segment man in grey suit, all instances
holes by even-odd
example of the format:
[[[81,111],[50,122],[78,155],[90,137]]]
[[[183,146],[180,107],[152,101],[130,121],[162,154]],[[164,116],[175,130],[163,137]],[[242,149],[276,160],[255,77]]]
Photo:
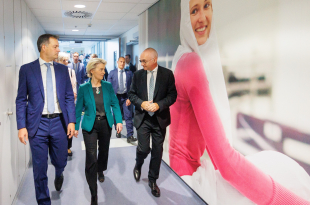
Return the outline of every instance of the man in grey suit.
[[[86,70],[84,66],[84,64],[79,62],[79,53],[75,52],[73,55],[73,62],[68,65],[68,67],[75,70],[77,86],[77,91],[78,93],[79,86],[85,82],[89,81],[88,80],[87,73],[86,75]]]

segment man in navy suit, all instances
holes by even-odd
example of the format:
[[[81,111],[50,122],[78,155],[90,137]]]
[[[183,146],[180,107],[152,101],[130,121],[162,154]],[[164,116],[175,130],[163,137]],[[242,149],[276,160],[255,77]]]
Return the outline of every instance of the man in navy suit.
[[[50,205],[51,203],[48,185],[47,171],[48,167],[48,151],[50,156],[51,161],[55,168],[55,177],[54,184],[57,191],[61,189],[64,178],[63,173],[65,167],[67,163],[67,148],[68,144],[67,135],[71,138],[73,136],[75,128],[75,109],[73,92],[67,67],[52,61],[58,57],[59,49],[58,37],[50,34],[44,34],[39,37],[37,43],[38,49],[40,53],[40,58],[30,63],[24,65],[20,68],[19,75],[18,93],[16,99],[16,113],[18,133],[19,140],[25,144],[29,137],[29,139],[32,156],[33,171],[36,195],[37,203],[41,205]]]
[[[136,70],[136,68],[131,62],[131,55],[130,54],[126,54],[125,57],[125,63],[126,61],[125,69],[130,70],[133,74]]]
[[[108,81],[112,84],[114,91],[119,101],[119,103],[120,107],[123,112],[125,121],[126,122],[127,136],[127,142],[130,143],[136,141],[137,141],[137,139],[133,137],[133,131],[132,110],[132,106],[127,93],[129,92],[132,80],[132,72],[123,68],[125,68],[125,59],[124,57],[120,57],[117,62],[118,66],[118,69],[115,69],[111,71],[108,77]],[[116,133],[116,137],[120,138],[121,137],[121,133]]]
[[[77,91],[78,93],[79,86],[84,83],[88,81],[88,78],[86,72],[86,67],[85,69],[84,64],[79,62],[79,53],[75,52],[73,55],[73,62],[68,65],[68,67],[75,70],[76,77]]]

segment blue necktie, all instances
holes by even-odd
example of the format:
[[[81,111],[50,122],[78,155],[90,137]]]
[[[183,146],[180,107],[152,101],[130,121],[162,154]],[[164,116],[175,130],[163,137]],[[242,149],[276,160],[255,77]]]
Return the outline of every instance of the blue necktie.
[[[152,101],[153,100],[154,88],[154,79],[153,72],[155,71],[150,71],[151,73],[151,75],[149,87],[149,96],[148,101]],[[148,112],[150,116],[153,116],[154,114],[154,112]]]
[[[46,81],[46,88],[47,94],[46,92],[47,100],[47,107],[48,111],[50,114],[54,113],[55,109],[54,98],[53,85],[52,78],[52,74],[50,66],[50,63],[43,63],[47,66]]]
[[[120,94],[123,94],[125,89],[124,86],[123,76],[124,70],[120,70],[120,83],[119,87],[120,85],[119,90]]]

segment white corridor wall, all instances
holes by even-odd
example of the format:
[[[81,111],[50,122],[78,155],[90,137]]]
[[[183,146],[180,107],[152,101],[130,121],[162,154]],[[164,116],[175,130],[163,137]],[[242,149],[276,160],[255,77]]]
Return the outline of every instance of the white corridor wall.
[[[29,164],[30,154],[29,143],[25,146],[19,142],[17,134],[15,100],[17,92],[18,76],[19,70],[21,65],[28,63],[38,58],[39,54],[36,47],[36,42],[38,37],[45,32],[40,24],[23,0],[0,0],[0,168],[0,205],[12,204],[14,198],[25,171]],[[9,115],[10,112],[14,114]]]

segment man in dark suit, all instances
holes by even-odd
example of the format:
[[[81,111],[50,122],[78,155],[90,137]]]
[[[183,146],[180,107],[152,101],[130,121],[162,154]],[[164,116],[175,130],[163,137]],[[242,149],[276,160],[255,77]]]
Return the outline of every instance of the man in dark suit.
[[[76,78],[77,78],[76,82],[77,86],[77,91],[78,93],[79,86],[84,83],[88,81],[88,78],[86,72],[86,67],[85,69],[84,64],[79,62],[79,53],[75,52],[73,55],[73,62],[69,64],[68,63],[68,67],[74,70],[75,70]]]
[[[48,151],[50,156],[51,161],[55,168],[55,177],[54,184],[57,191],[61,189],[64,178],[63,173],[65,167],[67,163],[67,158],[68,154],[67,149],[68,144],[67,135],[71,138],[73,136],[75,128],[75,112],[74,97],[71,83],[67,67],[58,63],[52,61],[58,57],[59,50],[58,37],[50,34],[45,34],[40,36],[37,42],[40,58],[30,63],[24,65],[20,68],[19,75],[18,93],[16,99],[16,115],[17,120],[18,136],[21,142],[25,144],[29,137],[32,159],[36,196],[38,204],[50,205],[51,203],[48,185],[47,171],[48,165]]]
[[[120,57],[117,62],[118,66],[118,69],[115,69],[111,71],[108,77],[108,81],[112,84],[114,91],[119,101],[119,104],[125,119],[127,132],[127,142],[130,143],[136,141],[137,141],[137,139],[133,137],[133,132],[132,111],[132,106],[130,101],[128,98],[128,92],[129,92],[132,81],[132,72],[128,70],[124,69],[125,65],[125,59],[124,57]],[[121,133],[116,133],[116,137],[120,138],[121,137]],[[115,125],[116,127],[116,122]]]
[[[129,99],[135,106],[135,110],[134,125],[137,129],[138,143],[136,154],[136,163],[133,171],[135,180],[139,181],[141,174],[141,168],[147,155],[151,152],[151,158],[149,171],[148,175],[151,191],[154,196],[159,197],[160,195],[160,191],[155,181],[158,179],[163,149],[163,144],[166,132],[166,128],[170,123],[170,112],[169,107],[176,101],[177,93],[174,76],[171,70],[158,66],[157,62],[158,54],[153,48],[148,48],[143,51],[140,57],[140,62],[144,69],[143,70],[139,70],[134,73],[133,80],[129,94]],[[152,136],[152,149],[150,149],[150,133]]]
[[[131,62],[131,56],[132,55],[129,54],[125,55],[125,63],[126,61],[125,69],[130,70],[133,74],[136,70],[136,68]]]

